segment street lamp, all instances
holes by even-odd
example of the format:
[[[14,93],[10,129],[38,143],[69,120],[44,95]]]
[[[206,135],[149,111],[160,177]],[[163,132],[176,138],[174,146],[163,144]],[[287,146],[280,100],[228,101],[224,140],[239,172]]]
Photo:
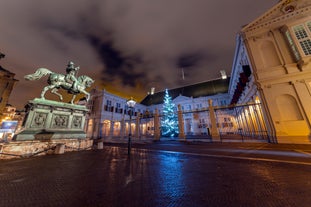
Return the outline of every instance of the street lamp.
[[[130,110],[130,117],[129,128],[128,143],[128,155],[130,155],[131,147],[131,124],[132,114],[134,107],[136,103],[133,99],[132,97],[126,102],[128,103],[126,103]]]

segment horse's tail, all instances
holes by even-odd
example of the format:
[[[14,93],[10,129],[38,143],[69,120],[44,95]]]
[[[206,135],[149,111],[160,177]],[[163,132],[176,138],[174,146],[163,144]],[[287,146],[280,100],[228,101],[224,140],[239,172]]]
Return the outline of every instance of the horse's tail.
[[[31,80],[37,80],[44,76],[45,76],[52,73],[53,72],[45,68],[40,68],[38,69],[37,69],[35,73],[27,75],[26,75],[23,77],[27,80],[33,81]]]

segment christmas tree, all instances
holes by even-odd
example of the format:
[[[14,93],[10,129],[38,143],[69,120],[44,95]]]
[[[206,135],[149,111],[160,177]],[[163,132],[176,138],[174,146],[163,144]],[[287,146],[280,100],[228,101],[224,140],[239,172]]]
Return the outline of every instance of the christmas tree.
[[[166,88],[164,99],[163,108],[163,115],[161,119],[161,122],[162,136],[169,137],[179,136],[178,135],[179,131],[178,126],[178,120],[177,115],[174,110],[175,109],[175,105],[172,102],[172,98],[169,96],[168,91]]]

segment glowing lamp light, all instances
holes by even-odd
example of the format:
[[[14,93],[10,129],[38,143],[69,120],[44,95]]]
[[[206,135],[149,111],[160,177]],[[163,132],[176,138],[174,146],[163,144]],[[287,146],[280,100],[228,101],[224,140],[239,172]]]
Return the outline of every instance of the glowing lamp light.
[[[130,112],[130,115],[129,128],[128,144],[128,154],[130,157],[131,147],[131,124],[132,116],[133,109],[136,103],[133,99],[132,97],[126,102],[128,103],[126,103],[129,108],[132,109]]]
[[[134,108],[136,103],[133,99],[133,98],[130,99],[126,102],[128,103],[126,103],[129,108]]]

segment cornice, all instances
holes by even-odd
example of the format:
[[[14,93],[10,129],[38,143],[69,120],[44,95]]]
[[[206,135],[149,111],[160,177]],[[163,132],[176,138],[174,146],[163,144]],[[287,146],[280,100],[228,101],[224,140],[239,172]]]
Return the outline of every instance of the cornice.
[[[294,19],[298,17],[306,17],[311,15],[311,6],[309,6],[307,7],[295,10],[289,13],[279,16],[268,21],[266,21],[260,24],[252,24],[252,25],[245,28],[242,31],[249,34],[257,31],[264,28],[270,28],[277,24],[280,24],[281,22],[285,22],[289,20]]]

